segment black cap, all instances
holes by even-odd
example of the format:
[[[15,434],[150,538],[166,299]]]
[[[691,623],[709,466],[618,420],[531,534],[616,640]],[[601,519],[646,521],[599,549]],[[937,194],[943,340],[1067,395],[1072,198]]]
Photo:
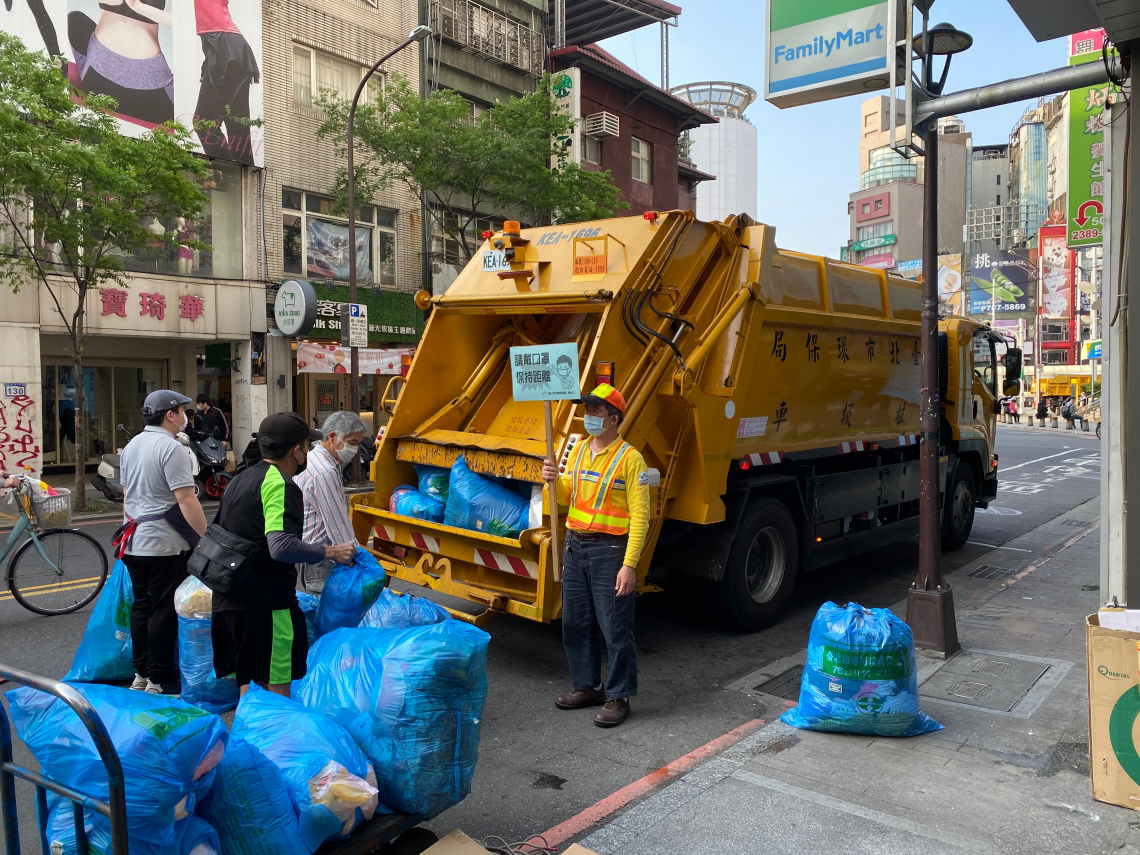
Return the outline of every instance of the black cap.
[[[263,439],[275,445],[291,445],[299,444],[305,440],[319,441],[324,439],[324,434],[320,431],[309,427],[305,420],[298,414],[294,412],[284,412],[271,415],[263,419],[258,429],[257,434],[259,440]]]
[[[158,390],[151,393],[145,398],[142,410],[143,415],[148,416],[167,411],[175,408],[192,404],[193,400],[180,393],[170,390]]]

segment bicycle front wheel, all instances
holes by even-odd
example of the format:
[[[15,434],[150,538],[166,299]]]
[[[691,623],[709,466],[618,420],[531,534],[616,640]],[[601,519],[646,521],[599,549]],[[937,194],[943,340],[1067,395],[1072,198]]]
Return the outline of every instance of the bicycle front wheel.
[[[13,598],[28,610],[41,615],[59,615],[74,612],[94,600],[104,585],[108,572],[108,559],[101,545],[90,535],[74,529],[51,529],[37,535],[40,550],[30,538],[21,545],[9,565],[8,585]]]

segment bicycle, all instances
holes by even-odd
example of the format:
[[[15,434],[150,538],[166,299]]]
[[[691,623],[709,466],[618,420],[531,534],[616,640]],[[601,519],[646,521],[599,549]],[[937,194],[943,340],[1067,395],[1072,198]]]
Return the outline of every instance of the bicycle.
[[[70,524],[70,491],[58,496],[48,496],[33,479],[21,475],[19,485],[10,489],[8,502],[17,506],[18,518],[0,549],[0,568],[12,553],[6,576],[9,594],[0,594],[0,603],[9,596],[32,613],[48,616],[67,614],[77,611],[94,600],[100,592],[108,576],[108,558],[101,545],[90,535],[70,527],[42,528],[43,517],[63,513]],[[16,547],[25,531],[30,537]]]

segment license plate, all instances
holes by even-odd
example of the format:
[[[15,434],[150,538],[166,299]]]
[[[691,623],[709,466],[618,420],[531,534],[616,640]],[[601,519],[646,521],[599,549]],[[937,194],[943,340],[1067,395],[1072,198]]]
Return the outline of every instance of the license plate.
[[[509,270],[510,268],[505,256],[505,250],[488,250],[483,252],[483,271],[488,272]]]

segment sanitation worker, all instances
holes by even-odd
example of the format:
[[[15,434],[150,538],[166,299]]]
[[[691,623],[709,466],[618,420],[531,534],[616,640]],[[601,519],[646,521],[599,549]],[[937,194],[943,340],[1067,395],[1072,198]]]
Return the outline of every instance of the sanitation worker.
[[[567,504],[567,536],[562,562],[562,632],[574,690],[556,698],[556,707],[568,710],[603,704],[593,719],[600,728],[620,725],[630,713],[630,699],[638,690],[634,624],[636,569],[646,540],[649,520],[649,476],[643,456],[618,435],[627,404],[618,389],[603,384],[574,402],[585,405],[584,427],[592,439],[578,442],[571,449],[563,474],[550,459],[543,462],[542,478],[555,485],[559,505]],[[604,640],[609,666],[604,689],[601,677],[601,653]]]

